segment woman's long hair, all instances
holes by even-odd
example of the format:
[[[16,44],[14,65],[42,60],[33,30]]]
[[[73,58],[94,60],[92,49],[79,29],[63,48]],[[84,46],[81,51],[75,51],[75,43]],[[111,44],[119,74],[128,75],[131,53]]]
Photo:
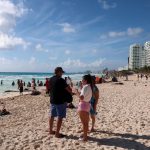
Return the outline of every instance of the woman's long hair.
[[[83,79],[87,81],[87,84],[90,84],[90,86],[93,94],[93,84],[92,77],[89,73],[88,75],[84,75],[83,78]]]

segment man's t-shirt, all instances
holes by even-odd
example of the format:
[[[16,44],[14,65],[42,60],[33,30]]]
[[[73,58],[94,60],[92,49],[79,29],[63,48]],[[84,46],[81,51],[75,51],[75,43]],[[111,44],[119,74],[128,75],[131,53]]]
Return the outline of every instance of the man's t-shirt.
[[[67,90],[64,88],[68,87],[67,83],[66,82],[63,78],[56,76],[54,76],[50,78],[50,103],[53,104],[62,104],[66,102],[65,94],[65,90]]]

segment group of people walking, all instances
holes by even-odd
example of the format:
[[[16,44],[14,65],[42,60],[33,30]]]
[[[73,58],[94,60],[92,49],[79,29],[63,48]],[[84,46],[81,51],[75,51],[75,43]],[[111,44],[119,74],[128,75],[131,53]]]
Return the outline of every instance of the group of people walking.
[[[92,124],[91,131],[92,133],[95,129],[94,128],[95,123],[96,107],[98,102],[99,96],[99,91],[96,85],[95,84],[95,77],[93,77],[90,75],[84,75],[82,79],[82,87],[81,91],[76,90],[73,94],[73,92],[72,89],[62,77],[62,76],[64,72],[62,68],[61,67],[57,67],[54,72],[55,74],[54,76],[50,78],[49,82],[50,100],[50,104],[49,123],[49,133],[55,135],[55,137],[60,138],[64,137],[65,135],[61,133],[60,132],[61,127],[63,118],[67,117],[66,116],[67,101],[66,90],[70,95],[74,95],[74,94],[78,96],[80,100],[79,99],[78,109],[77,109],[83,128],[83,134],[80,139],[84,141],[87,141],[88,139],[89,121],[89,117],[91,114]],[[57,116],[56,130],[53,130],[53,126],[54,120]]]
[[[147,74],[143,75],[145,74],[137,74],[137,76],[138,82],[140,77],[142,79],[145,75],[146,80],[148,80],[148,75]]]

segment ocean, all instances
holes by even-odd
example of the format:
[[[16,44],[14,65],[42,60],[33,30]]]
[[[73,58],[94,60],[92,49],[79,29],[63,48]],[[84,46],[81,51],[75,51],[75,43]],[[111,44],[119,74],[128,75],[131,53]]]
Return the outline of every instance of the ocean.
[[[37,80],[42,81],[44,84],[45,82],[45,78],[49,78],[53,76],[53,73],[39,73],[23,72],[0,72],[0,95],[4,94],[5,91],[10,90],[18,90],[17,87],[18,89],[17,84],[17,80],[19,79],[26,83],[27,86],[27,83],[32,81],[32,78],[36,78],[35,79],[37,83]],[[71,73],[67,73],[63,75],[63,78],[69,76],[71,78],[74,83],[82,79],[83,74]],[[12,84],[13,80],[15,83],[15,84],[13,87]],[[1,82],[2,80],[2,84],[1,86]]]

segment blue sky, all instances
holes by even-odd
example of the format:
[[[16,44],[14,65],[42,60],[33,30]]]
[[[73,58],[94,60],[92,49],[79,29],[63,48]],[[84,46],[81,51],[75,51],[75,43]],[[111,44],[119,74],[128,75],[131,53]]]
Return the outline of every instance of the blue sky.
[[[89,70],[100,70],[106,67],[110,69],[116,69],[119,67],[126,66],[129,52],[129,45],[136,43],[144,44],[146,41],[150,41],[150,0],[0,0],[0,71],[50,72],[52,72],[56,66],[61,66],[68,72],[75,72]]]

